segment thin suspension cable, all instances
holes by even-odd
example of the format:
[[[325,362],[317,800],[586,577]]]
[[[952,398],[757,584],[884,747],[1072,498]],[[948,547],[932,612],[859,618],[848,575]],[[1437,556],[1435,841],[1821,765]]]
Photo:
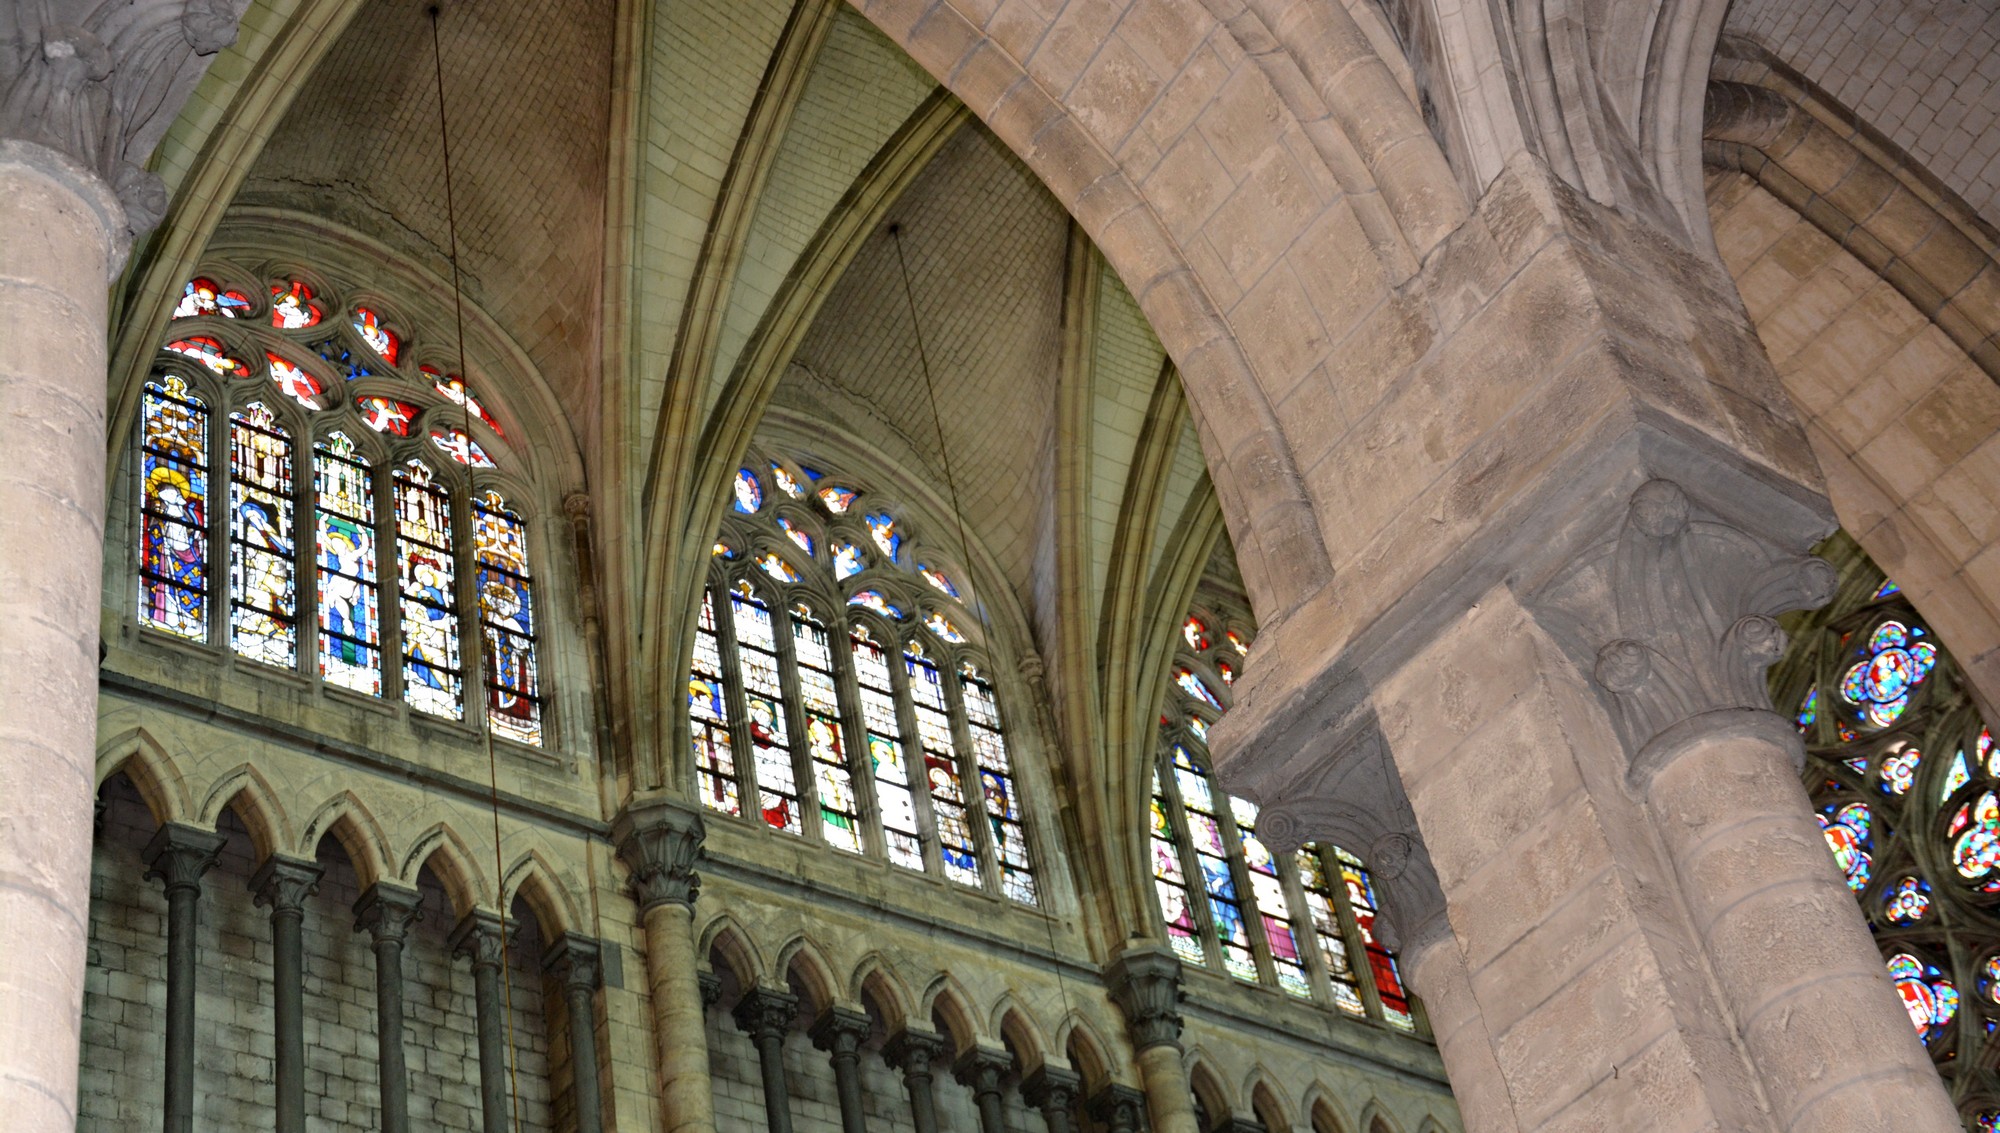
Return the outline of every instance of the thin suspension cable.
[[[486,712],[488,682],[486,670],[490,663],[484,641],[483,597],[477,593],[478,527],[477,467],[472,457],[472,392],[466,372],[463,292],[459,265],[451,158],[439,29],[440,7],[434,3],[428,9],[433,44],[434,68],[439,110],[440,138],[455,319],[458,389],[462,420],[461,430],[470,508],[474,512],[473,549],[475,598],[473,610],[480,662],[477,687],[479,712]],[[510,1112],[515,1133],[521,1133],[522,1123],[516,1052],[507,908],[500,907],[500,953]],[[489,792],[496,885],[504,885],[497,761],[490,720],[481,720],[489,771]]]
[[[920,371],[924,379],[952,512],[959,540],[961,569],[969,573],[971,569],[968,539],[948,447],[943,430],[934,380],[915,302],[913,288],[902,242],[901,223],[890,223],[888,232],[895,247],[902,287],[919,356]],[[1044,921],[1052,963],[1064,1009],[1064,1019],[1068,1019],[1072,1011],[1054,929],[1054,917],[1045,909]],[[1003,868],[998,861],[998,847],[996,847],[996,868]],[[1050,895],[1044,890],[1041,898],[1046,901]]]

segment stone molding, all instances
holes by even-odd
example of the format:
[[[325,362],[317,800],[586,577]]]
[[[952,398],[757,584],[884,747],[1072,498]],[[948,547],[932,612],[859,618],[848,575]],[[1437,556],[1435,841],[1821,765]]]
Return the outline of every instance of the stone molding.
[[[486,909],[476,909],[460,919],[447,940],[452,957],[465,956],[470,960],[475,970],[483,966],[500,966],[507,934],[505,924],[498,914]]]
[[[274,916],[286,914],[302,914],[306,899],[316,892],[325,869],[313,862],[272,854],[251,877],[250,884],[256,906],[269,906]]]
[[[565,989],[594,992],[601,982],[602,968],[602,951],[600,943],[596,940],[571,933],[566,933],[547,949],[544,959],[544,969],[558,980]]]
[[[123,210],[122,223],[111,230],[120,246],[113,262],[121,262],[133,236],[149,231],[164,217],[168,202],[164,181],[144,167],[217,53],[234,43],[248,0],[132,0],[105,4],[94,0],[49,0],[40,4],[16,4],[10,40],[0,52],[0,138],[16,140],[62,154],[111,188]]]
[[[933,1067],[950,1049],[942,1035],[925,1029],[906,1027],[886,1043],[883,1050],[885,1060],[908,1075],[929,1075]]]
[[[404,942],[411,927],[422,919],[420,892],[414,888],[391,882],[383,881],[370,886],[355,903],[356,931],[368,930],[375,941],[391,940]]]
[[[954,1077],[974,1092],[975,1096],[988,1092],[998,1093],[1003,1076],[1013,1068],[1013,1056],[1005,1050],[975,1045],[959,1057],[954,1067]]]
[[[1179,1008],[1182,992],[1182,964],[1172,951],[1160,945],[1147,945],[1125,950],[1105,968],[1104,980],[1112,998],[1126,1016],[1135,1052],[1143,1051],[1157,1046],[1170,1046],[1178,1050],[1183,1021]]]
[[[738,1028],[756,1040],[774,1036],[781,1039],[790,1029],[798,1014],[799,998],[792,993],[775,989],[758,987],[747,990],[739,999],[731,1014]]]
[[[217,861],[226,839],[220,833],[170,821],[161,826],[142,852],[142,859],[147,866],[146,879],[160,880],[169,897],[177,890],[199,892],[200,879]]]
[[[1530,607],[1573,656],[1588,661],[1591,679],[1606,701],[1614,726],[1633,760],[1631,776],[1647,778],[1661,766],[1658,749],[1643,765],[1637,757],[1664,733],[1697,718],[1713,723],[1733,719],[1724,710],[1770,711],[1764,671],[1783,655],[1788,639],[1774,618],[1788,611],[1820,606],[1832,597],[1839,577],[1831,564],[1803,552],[1788,550],[1733,524],[1704,516],[1679,483],[1653,478],[1631,494],[1625,520],[1614,537],[1593,549],[1531,600]]]
[[[817,1049],[839,1056],[855,1054],[872,1031],[873,1025],[871,1018],[863,1011],[835,1005],[826,1009],[810,1027],[809,1036]]]
[[[676,904],[692,910],[699,893],[700,877],[694,868],[701,858],[706,829],[700,813],[682,804],[665,798],[633,799],[613,824],[612,834],[619,856],[632,872],[631,887],[642,914],[664,904]]]
[[[1074,1106],[1082,1088],[1082,1076],[1075,1071],[1060,1068],[1046,1062],[1022,1079],[1020,1088],[1024,1099],[1039,1109],[1068,1111]]]

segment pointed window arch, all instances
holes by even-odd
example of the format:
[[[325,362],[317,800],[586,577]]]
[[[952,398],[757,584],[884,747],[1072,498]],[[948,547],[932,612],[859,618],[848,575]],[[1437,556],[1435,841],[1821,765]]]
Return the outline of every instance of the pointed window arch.
[[[535,746],[546,741],[529,521],[493,480],[508,448],[498,423],[458,377],[411,361],[405,331],[378,304],[349,302],[336,288],[286,275],[261,287],[230,280],[231,269],[212,267],[190,281],[164,335],[155,374],[142,390],[138,442],[138,618],[140,625],[370,698],[398,700],[427,715],[462,721],[470,714],[497,736]],[[227,604],[210,617],[210,574],[227,571]],[[224,416],[226,447],[215,453],[208,437],[211,406]],[[394,574],[394,617],[382,617],[384,571]],[[222,563],[211,560],[210,540],[226,550]],[[481,632],[468,643],[464,629],[475,621]]]
[[[963,581],[920,538],[894,504],[858,480],[796,462],[755,456],[733,475],[690,665],[688,722],[699,789],[706,806],[840,849],[1031,906],[1042,900],[1036,860],[1001,702],[982,644],[984,633]],[[731,615],[718,625],[714,614],[726,604]]]
[[[1167,942],[1184,961],[1411,1033],[1417,1029],[1393,954],[1376,939],[1373,883],[1361,861],[1336,846],[1310,845],[1291,855],[1275,855],[1256,834],[1259,812],[1254,803],[1219,792],[1209,769],[1206,742],[1209,727],[1227,711],[1235,675],[1252,637],[1247,611],[1221,594],[1219,585],[1205,582],[1202,594],[1183,620],[1174,658],[1168,668],[1167,703],[1160,717],[1161,747],[1153,775],[1149,843],[1155,891]]]

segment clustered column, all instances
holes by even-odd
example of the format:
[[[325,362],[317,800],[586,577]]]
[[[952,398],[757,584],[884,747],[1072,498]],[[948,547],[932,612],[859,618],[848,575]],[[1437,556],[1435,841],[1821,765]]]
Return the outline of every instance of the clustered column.
[[[408,1096],[409,1086],[404,1045],[404,986],[402,959],[408,931],[420,916],[421,895],[416,889],[388,882],[379,882],[368,889],[355,904],[356,929],[370,932],[375,961],[378,1017],[378,1078],[382,1133],[410,1133]]]
[[[303,921],[305,900],[316,890],[324,870],[310,862],[275,855],[267,859],[250,881],[257,905],[270,907],[273,947],[274,1042],[275,1050],[275,1127],[278,1133],[305,1133],[305,1066],[303,998],[304,992]]]
[[[1189,1079],[1182,1065],[1180,998],[1181,964],[1171,951],[1154,944],[1127,949],[1106,968],[1105,979],[1113,998],[1124,1013],[1141,1074],[1152,1128],[1159,1133],[1203,1133],[1195,1116]]]
[[[835,1005],[823,1013],[810,1030],[810,1036],[817,1048],[828,1052],[834,1075],[841,1113],[843,1133],[865,1133],[865,1103],[859,1068],[859,1049],[872,1030],[872,1023],[866,1013]]]
[[[642,917],[646,943],[646,969],[654,1020],[656,1053],[666,1133],[713,1133],[715,1126],[706,1034],[704,994],[698,983],[698,962],[693,934],[693,908],[701,880],[693,868],[700,856],[705,830],[699,813],[664,798],[634,801],[618,819],[612,832],[621,858],[632,872],[631,883]]]
[[[166,1040],[163,1127],[166,1133],[192,1133],[194,1090],[195,996],[200,878],[215,864],[225,839],[218,833],[176,823],[162,825],[142,854],[150,877],[162,881],[168,903]]]
[[[487,910],[476,910],[463,918],[449,939],[453,953],[469,958],[474,975],[477,1042],[484,1133],[507,1133],[509,1126],[509,1093],[503,992],[501,978],[506,935],[500,916]]]

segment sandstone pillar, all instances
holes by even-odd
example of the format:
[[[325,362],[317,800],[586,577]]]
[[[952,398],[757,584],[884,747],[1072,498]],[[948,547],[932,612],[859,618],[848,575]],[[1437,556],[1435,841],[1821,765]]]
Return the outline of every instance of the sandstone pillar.
[[[378,1052],[378,1080],[382,1133],[410,1133],[408,1074],[404,1046],[404,1003],[406,992],[402,968],[403,951],[409,928],[420,916],[421,894],[412,888],[385,881],[371,886],[356,903],[356,929],[370,932],[375,960]]]
[[[814,1024],[809,1034],[816,1047],[829,1053],[841,1111],[842,1133],[866,1133],[865,1101],[859,1067],[859,1049],[873,1028],[867,1013],[833,1005]]]
[[[1411,988],[1422,996],[1432,1034],[1450,1076],[1451,1087],[1466,1129],[1480,1133],[1520,1133],[1506,1082],[1493,1052],[1493,1043],[1467,975],[1462,954],[1449,937],[1448,926],[1441,926],[1444,931],[1405,946],[1400,962]]]
[[[305,1133],[305,1060],[303,1000],[304,986],[303,930],[304,902],[316,889],[324,871],[321,866],[301,860],[272,856],[259,869],[251,881],[257,905],[269,907],[272,927],[275,1071],[275,1127],[278,1133]]]
[[[751,1037],[758,1053],[760,1074],[770,1133],[791,1133],[792,1128],[788,1082],[783,1055],[783,1042],[798,1012],[798,998],[790,993],[762,987],[750,989],[740,998],[733,1012],[737,1026]]]
[[[947,1047],[942,1037],[930,1031],[906,1027],[885,1046],[884,1054],[891,1065],[901,1069],[910,1100],[915,1133],[940,1133],[933,1090],[933,1065],[945,1054]]]
[[[959,1059],[956,1069],[956,1077],[973,1092],[980,1119],[981,1133],[1008,1133],[1002,1101],[1002,1076],[1011,1068],[1012,1058],[1006,1051],[988,1049],[975,1046]]]
[[[225,840],[220,834],[170,822],[160,828],[143,853],[149,877],[162,881],[168,902],[166,1035],[163,1128],[166,1133],[191,1133],[193,1127],[195,1018],[198,915],[201,876],[214,865]]]
[[[509,1133],[510,1093],[504,993],[501,982],[506,935],[503,922],[497,914],[477,909],[462,919],[449,940],[454,954],[466,956],[471,962],[475,984],[475,1003],[483,1133]]]
[[[1075,1128],[1074,1111],[1081,1084],[1080,1076],[1072,1071],[1060,1069],[1045,1063],[1022,1081],[1022,1092],[1025,1099],[1041,1111],[1048,1133],[1073,1133]]]
[[[1171,951],[1155,944],[1127,949],[1106,968],[1105,977],[1112,996],[1125,1015],[1142,1080],[1151,1129],[1158,1133],[1202,1133],[1193,1106],[1190,1082],[1182,1064],[1180,998],[1181,964]]]
[[[698,981],[699,965],[693,933],[693,908],[701,880],[693,868],[700,855],[705,830],[699,813],[664,799],[635,800],[618,819],[613,830],[619,856],[632,872],[630,883],[642,914],[646,953],[645,960],[654,1026],[665,1133],[714,1133],[715,1124],[706,1035],[704,997]]]
[[[602,1103],[596,1040],[595,993],[599,982],[601,949],[597,942],[565,933],[550,951],[548,967],[563,988],[569,1026],[570,1061],[576,1133],[603,1133]]]

